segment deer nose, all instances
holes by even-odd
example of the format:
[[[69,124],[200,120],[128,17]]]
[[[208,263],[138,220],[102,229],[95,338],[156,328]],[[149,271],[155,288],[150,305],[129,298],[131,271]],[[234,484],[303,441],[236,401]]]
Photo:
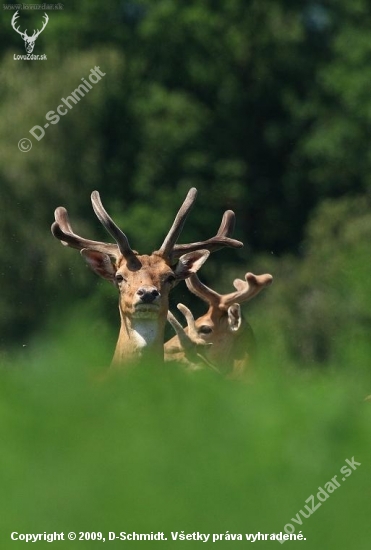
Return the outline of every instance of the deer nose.
[[[154,287],[141,287],[137,290],[136,294],[140,297],[141,302],[146,303],[152,303],[156,298],[160,297],[160,292]]]

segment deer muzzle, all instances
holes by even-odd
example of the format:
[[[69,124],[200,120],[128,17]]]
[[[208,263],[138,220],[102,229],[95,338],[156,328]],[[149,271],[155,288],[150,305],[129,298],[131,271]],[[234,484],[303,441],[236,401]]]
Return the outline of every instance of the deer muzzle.
[[[159,291],[154,287],[142,286],[137,290],[136,294],[139,299],[138,304],[142,303],[146,304],[150,304],[155,302],[159,300],[160,296],[161,296]]]
[[[136,291],[133,302],[134,308],[136,312],[151,311],[158,311],[160,307],[160,299],[161,295],[157,288],[150,286],[142,286]]]

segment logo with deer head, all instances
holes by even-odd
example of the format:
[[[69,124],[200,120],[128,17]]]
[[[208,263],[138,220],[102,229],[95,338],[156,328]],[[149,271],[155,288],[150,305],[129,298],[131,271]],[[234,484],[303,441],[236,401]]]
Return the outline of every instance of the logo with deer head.
[[[14,30],[21,36],[25,43],[25,49],[28,54],[32,53],[35,45],[35,41],[46,26],[48,22],[49,18],[46,12],[43,17],[45,18],[42,28],[39,30],[34,30],[32,36],[27,36],[27,28],[23,33],[16,25],[17,19],[19,18],[18,9],[14,14],[11,23]]]

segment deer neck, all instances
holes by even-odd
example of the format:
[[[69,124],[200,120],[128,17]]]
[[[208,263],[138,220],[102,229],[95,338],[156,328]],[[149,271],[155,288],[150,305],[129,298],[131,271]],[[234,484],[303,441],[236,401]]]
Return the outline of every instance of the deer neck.
[[[144,360],[150,360],[159,363],[163,362],[164,356],[163,348],[164,342],[164,335],[166,319],[164,321],[160,318],[137,318],[121,315],[121,327],[112,364],[114,366],[124,366],[127,364],[133,364],[141,362]]]

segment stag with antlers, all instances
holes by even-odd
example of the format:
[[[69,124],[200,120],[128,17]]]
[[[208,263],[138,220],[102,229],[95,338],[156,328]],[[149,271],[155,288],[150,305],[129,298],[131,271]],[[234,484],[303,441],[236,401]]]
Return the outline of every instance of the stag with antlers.
[[[19,17],[18,9],[14,14],[11,23],[13,28],[22,38],[25,42],[25,49],[28,54],[32,53],[35,45],[36,40],[40,34],[45,28],[49,20],[48,16],[45,12],[43,17],[45,18],[42,28],[39,30],[34,30],[32,36],[27,36],[27,28],[23,33],[18,26],[16,28],[16,22]]]
[[[196,199],[197,190],[192,187],[183,203],[160,249],[149,255],[140,255],[131,248],[127,237],[107,213],[103,206],[98,192],[94,191],[91,197],[94,211],[100,222],[117,243],[107,243],[85,239],[74,233],[71,227],[66,208],[58,207],[55,211],[55,220],[51,228],[53,235],[65,245],[79,250],[90,267],[99,275],[115,285],[119,292],[119,308],[121,320],[121,327],[112,364],[116,366],[130,364],[147,357],[149,352],[153,360],[162,361],[164,354],[164,333],[167,317],[169,292],[180,281],[188,278],[200,268],[210,253],[225,247],[240,248],[242,243],[229,237],[234,225],[234,212],[226,211],[216,236],[204,241],[187,244],[176,244],[186,219]]]
[[[168,319],[177,334],[165,344],[165,359],[184,363],[194,368],[200,365],[206,365],[221,373],[236,378],[243,376],[246,371],[251,353],[255,344],[253,333],[249,324],[242,318],[240,305],[256,296],[262,289],[271,284],[273,276],[266,274],[257,276],[249,272],[245,276],[245,280],[235,279],[233,283],[236,291],[228,294],[219,294],[201,282],[196,274],[192,274],[186,283],[189,290],[208,304],[209,308],[206,314],[195,320],[190,310],[181,303],[177,306],[187,320],[187,329],[183,328],[170,311],[168,315]]]

